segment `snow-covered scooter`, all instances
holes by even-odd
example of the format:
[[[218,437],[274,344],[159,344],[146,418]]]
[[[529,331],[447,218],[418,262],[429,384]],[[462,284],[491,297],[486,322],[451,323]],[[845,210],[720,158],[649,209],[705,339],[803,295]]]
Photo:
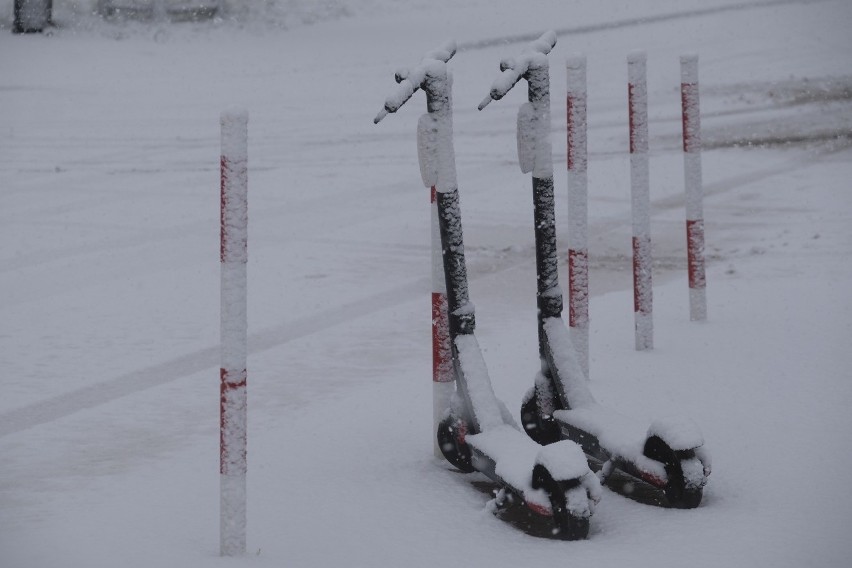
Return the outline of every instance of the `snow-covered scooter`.
[[[501,74],[493,84],[490,93],[479,106],[480,111],[492,100],[499,100],[521,79],[527,79],[529,99],[521,108],[518,117],[518,149],[521,168],[524,173],[532,172],[537,280],[538,333],[541,368],[522,403],[521,420],[528,435],[538,443],[547,445],[568,439],[580,444],[588,457],[601,465],[598,478],[605,483],[613,471],[618,469],[663,491],[670,505],[679,508],[692,508],[699,505],[710,468],[710,458],[704,447],[702,434],[692,420],[670,418],[647,424],[628,418],[599,405],[589,389],[587,378],[580,365],[562,316],[562,293],[558,283],[552,158],[549,132],[550,120],[549,71],[546,56],[556,43],[555,33],[547,32],[525,49],[518,58],[504,60],[501,64]]]
[[[517,499],[539,516],[552,519],[554,537],[569,540],[583,539],[588,535],[590,517],[601,493],[600,484],[579,446],[566,440],[543,447],[525,435],[513,420],[509,411],[495,396],[481,351],[474,333],[475,323],[474,308],[469,298],[452,135],[451,80],[445,65],[455,51],[455,44],[450,43],[427,55],[416,69],[397,73],[398,89],[386,101],[375,122],[396,111],[420,88],[426,93],[428,113],[421,117],[418,127],[418,146],[421,171],[425,185],[436,192],[447,295],[449,329],[456,389],[452,404],[438,428],[437,435],[442,453],[449,462],[463,472],[480,472],[500,485],[497,506]]]

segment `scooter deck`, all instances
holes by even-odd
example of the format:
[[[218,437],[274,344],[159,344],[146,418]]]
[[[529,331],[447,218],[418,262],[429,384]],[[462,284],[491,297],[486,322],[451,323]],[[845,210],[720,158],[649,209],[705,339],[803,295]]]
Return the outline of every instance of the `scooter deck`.
[[[660,486],[665,485],[667,479],[664,464],[646,457],[643,452],[648,430],[641,422],[620,414],[596,403],[585,407],[554,411],[553,417],[566,437],[580,444],[585,452],[604,462],[611,460],[620,464],[626,462],[633,464],[642,478]],[[651,480],[660,480],[656,484]]]
[[[551,500],[543,489],[534,489],[532,472],[537,465],[543,465],[557,481],[576,481],[576,485],[582,485],[595,502],[600,498],[600,485],[595,475],[590,471],[585,455],[578,445],[568,441],[560,442],[544,447],[537,444],[512,425],[500,425],[478,434],[467,436],[465,440],[472,450],[472,462],[476,470],[509,488],[537,513],[546,516],[552,516]],[[585,516],[591,516],[591,508],[587,508]]]
[[[664,488],[668,482],[665,464],[645,456],[645,446],[649,438],[656,436],[662,439],[674,452],[695,451],[696,458],[683,462],[687,485],[702,487],[709,472],[709,457],[703,449],[704,439],[698,427],[690,419],[674,418],[659,419],[649,424],[601,406],[593,397],[585,377],[572,353],[572,347],[566,326],[561,318],[546,318],[541,324],[550,366],[555,375],[557,389],[566,409],[554,410],[552,416],[559,426],[563,436],[581,445],[585,453],[602,462],[618,468],[657,487]]]

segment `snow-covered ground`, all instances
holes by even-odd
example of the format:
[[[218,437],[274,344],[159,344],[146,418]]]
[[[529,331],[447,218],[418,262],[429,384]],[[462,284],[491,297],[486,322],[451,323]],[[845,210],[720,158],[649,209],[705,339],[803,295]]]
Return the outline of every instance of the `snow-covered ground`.
[[[0,565],[6,567],[433,566],[847,566],[850,556],[852,441],[852,192],[852,5],[846,0],[782,1],[682,0],[615,2],[475,0],[233,3],[221,19],[200,23],[104,22],[89,14],[95,2],[55,0],[58,27],[48,36],[11,36],[12,0],[0,0],[0,431]],[[565,251],[564,59],[583,51],[589,62],[592,389],[601,403],[641,419],[677,412],[699,423],[715,465],[699,509],[684,511],[650,507],[605,490],[585,542],[562,542],[533,537],[487,511],[488,495],[431,453],[429,195],[420,182],[415,145],[416,120],[426,107],[421,95],[377,126],[371,121],[394,86],[393,73],[451,37],[461,46],[454,59],[455,147],[477,333],[497,394],[515,412],[538,367],[530,179],[516,168],[514,119],[524,88],[478,112],[501,61],[548,28],[560,39],[552,54],[553,125],[560,249]],[[249,556],[241,559],[218,558],[219,112],[235,103],[249,109]],[[655,284],[655,350],[633,350],[625,57],[634,48],[648,51]],[[684,244],[678,55],[698,51],[701,68],[709,322],[689,323]]]

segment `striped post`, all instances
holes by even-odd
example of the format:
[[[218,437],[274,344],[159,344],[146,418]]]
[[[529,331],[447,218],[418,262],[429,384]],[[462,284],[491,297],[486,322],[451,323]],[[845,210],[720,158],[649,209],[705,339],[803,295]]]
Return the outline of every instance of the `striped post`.
[[[650,196],[649,173],[646,56],[645,52],[634,52],[628,55],[628,93],[629,107],[632,220],[633,235],[632,240],[633,260],[635,330],[635,346],[637,350],[653,349],[652,288],[652,259],[650,225]]]
[[[587,111],[586,56],[574,56],[566,60],[567,80],[566,113],[567,117],[568,223],[568,274],[569,332],[584,374],[589,378],[589,291],[588,268],[588,199],[587,176]]]
[[[432,370],[433,392],[433,422],[432,435],[434,455],[439,458],[443,456],[434,433],[451,403],[451,399],[455,390],[451,343],[449,331],[446,285],[444,274],[438,210],[436,195],[436,188],[433,184],[430,189],[431,201],[431,247],[432,313]]]
[[[221,328],[220,411],[220,552],[223,557],[244,554],[246,549],[246,521],[247,375],[247,134],[248,113],[241,110],[224,111],[221,116],[221,230],[220,239],[221,281]]]
[[[680,57],[684,166],[686,209],[686,222],[690,315],[691,321],[703,321],[707,319],[704,249],[703,191],[702,176],[700,117],[698,71],[698,57],[695,53]]]

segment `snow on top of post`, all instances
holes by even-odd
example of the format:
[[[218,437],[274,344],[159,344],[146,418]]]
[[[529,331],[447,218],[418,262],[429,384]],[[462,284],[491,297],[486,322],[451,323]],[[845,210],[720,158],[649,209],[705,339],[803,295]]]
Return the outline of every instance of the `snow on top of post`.
[[[699,57],[697,53],[688,53],[680,56],[681,72],[681,82],[685,84],[698,84],[698,63]]]
[[[237,121],[247,121],[248,117],[248,112],[246,108],[239,106],[232,106],[225,109],[221,112],[221,116],[222,120]]]
[[[647,53],[643,50],[634,50],[628,53],[627,58],[628,63],[633,64],[640,63],[645,63],[647,60]]]
[[[573,70],[578,70],[586,66],[587,62],[587,56],[583,53],[575,53],[566,57],[566,68]]]
[[[220,118],[221,130],[221,147],[222,155],[236,161],[247,159],[247,134],[248,112],[246,109],[239,107],[232,107],[221,112]]]
[[[581,54],[569,56],[566,60],[567,82],[569,93],[573,92],[582,93],[586,93],[586,56]]]
[[[426,53],[418,66],[412,69],[401,69],[396,72],[395,79],[399,85],[395,91],[387,97],[383,108],[374,119],[374,124],[380,122],[387,114],[395,112],[401,108],[422,85],[428,75],[437,72],[440,66],[445,66],[455,53],[457,48],[454,40],[448,40],[438,48]]]
[[[557,38],[555,31],[547,31],[536,40],[530,43],[517,57],[504,59],[501,63],[501,73],[493,83],[488,96],[484,98],[477,108],[482,111],[492,100],[499,100],[509,92],[531,68],[547,64],[546,57],[556,44]]]
[[[634,51],[629,53],[627,57],[628,69],[628,80],[630,85],[635,89],[641,88],[643,93],[635,93],[644,98],[644,93],[646,78],[647,54],[643,51]]]

